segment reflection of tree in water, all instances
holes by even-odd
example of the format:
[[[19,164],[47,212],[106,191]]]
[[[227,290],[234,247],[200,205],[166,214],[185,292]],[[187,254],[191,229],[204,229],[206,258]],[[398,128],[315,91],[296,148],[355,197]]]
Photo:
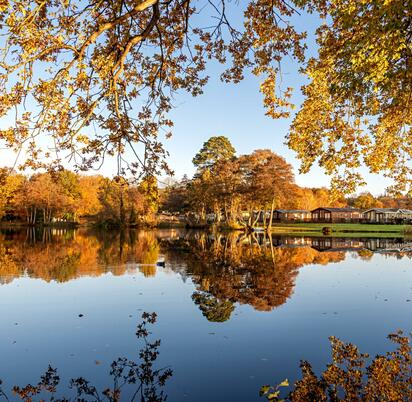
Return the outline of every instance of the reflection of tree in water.
[[[52,229],[36,230],[30,227],[27,231],[7,232],[0,234],[0,283],[5,283],[16,277],[26,275],[49,281],[53,280],[62,282],[82,276],[98,276],[109,271],[115,275],[121,275],[131,268],[135,268],[137,263],[145,276],[154,276],[156,272],[156,264],[159,252],[159,244],[154,232],[138,232],[134,231],[116,232],[89,232],[69,230],[56,230]]]
[[[191,276],[199,294],[193,298],[205,316],[216,321],[224,317],[230,317],[231,305],[237,302],[251,305],[257,310],[268,311],[283,304],[292,295],[299,269],[306,264],[327,264],[345,259],[345,251],[320,251],[310,247],[311,240],[307,238],[273,238],[264,234],[246,236],[237,232],[222,234],[208,234],[204,232],[150,231],[97,231],[49,229],[40,230],[32,228],[17,232],[0,232],[0,283],[6,283],[17,277],[25,275],[46,280],[62,282],[83,276],[98,276],[108,272],[118,276],[138,268],[146,278],[156,276],[160,250],[166,254],[167,267],[185,277]],[[411,255],[404,246],[401,253],[397,244],[386,241],[380,241],[379,253],[400,258]],[[361,241],[351,242],[358,246],[357,255],[364,260],[370,259],[373,252],[366,249]],[[387,252],[393,245],[395,252]],[[338,241],[339,248],[346,242]]]
[[[197,233],[192,236],[169,242],[167,249],[168,261],[177,262],[184,260],[187,266],[187,272],[197,285],[200,296],[195,293],[194,300],[200,307],[204,315],[212,308],[228,302],[248,304],[261,311],[268,311],[285,303],[292,294],[299,268],[308,264],[325,264],[342,261],[345,257],[345,252],[320,252],[310,247],[273,247],[273,240],[269,237],[263,240],[252,236],[246,237],[237,233],[231,233],[224,235],[211,236],[204,233]],[[205,294],[213,296],[215,300],[207,299]]]
[[[357,252],[357,253],[360,258],[365,261],[368,261],[372,259],[374,253],[373,252],[373,251],[366,249],[362,249]]]
[[[192,298],[195,304],[198,305],[203,314],[207,319],[208,321],[215,322],[222,322],[227,321],[230,317],[234,309],[234,304],[230,301],[227,300],[221,301],[209,294],[204,292],[193,292]]]
[[[133,230],[117,231],[97,231],[93,233],[100,242],[99,255],[99,262],[106,265],[134,263],[147,264],[156,264],[159,252],[159,245],[154,231],[137,231]]]
[[[382,355],[376,355],[372,360],[368,354],[361,353],[357,346],[351,343],[346,343],[333,336],[329,337],[332,350],[332,360],[321,374],[317,375],[309,362],[302,360],[300,365],[302,378],[297,381],[288,389],[290,385],[287,379],[275,386],[265,385],[261,387],[260,393],[267,401],[274,402],[331,401],[329,402],[350,401],[412,401],[412,349],[410,345],[412,338],[411,334],[405,336],[401,331],[388,335],[388,339],[396,346],[395,350],[389,351]]]
[[[136,361],[125,358],[119,358],[112,363],[110,367],[111,382],[113,386],[100,391],[87,380],[81,377],[70,380],[69,388],[74,395],[56,398],[56,393],[60,394],[65,391],[59,390],[60,378],[56,369],[49,366],[48,370],[42,375],[38,384],[34,385],[29,384],[23,387],[13,386],[13,393],[21,400],[29,402],[35,399],[43,400],[68,401],[72,400],[81,401],[101,401],[105,400],[113,402],[124,400],[147,402],[163,402],[168,398],[163,389],[167,380],[172,376],[173,372],[169,367],[155,368],[155,364],[159,354],[161,340],[150,341],[149,325],[155,324],[157,317],[155,313],[150,314],[145,312],[142,316],[142,322],[137,326],[136,337],[142,341],[143,345],[138,354],[138,360]],[[6,391],[2,389],[2,383],[0,379],[0,400],[10,401]]]

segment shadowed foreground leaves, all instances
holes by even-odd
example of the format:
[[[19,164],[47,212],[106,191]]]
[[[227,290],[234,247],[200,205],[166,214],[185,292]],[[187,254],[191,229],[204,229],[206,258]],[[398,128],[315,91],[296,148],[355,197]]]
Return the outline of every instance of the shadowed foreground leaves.
[[[124,358],[119,358],[111,364],[110,376],[113,382],[113,388],[107,388],[100,392],[92,383],[81,377],[70,380],[69,386],[71,395],[62,397],[63,391],[59,392],[58,387],[60,383],[60,378],[56,369],[49,366],[47,370],[41,377],[37,385],[29,384],[23,387],[13,386],[13,392],[21,401],[30,402],[34,400],[46,400],[63,402],[74,401],[103,401],[116,402],[123,400],[122,393],[129,386],[127,399],[131,401],[150,402],[161,402],[166,401],[167,397],[162,388],[173,373],[169,367],[155,369],[154,365],[159,355],[160,339],[150,343],[148,326],[156,323],[157,314],[144,312],[142,316],[142,321],[137,327],[136,336],[144,342],[144,346],[138,353],[139,358],[137,362]],[[0,400],[10,401],[7,393],[2,388],[0,379]]]
[[[275,386],[266,385],[261,387],[260,395],[265,397],[268,401],[291,401],[295,402],[302,401],[315,402],[328,401],[332,402],[343,401],[412,401],[412,349],[409,343],[411,336],[406,336],[401,331],[389,335],[388,339],[397,345],[396,349],[383,355],[377,355],[367,367],[367,360],[370,356],[359,352],[358,347],[350,343],[345,343],[333,336],[329,338],[331,343],[332,351],[332,361],[319,377],[315,374],[310,363],[302,360],[300,366],[303,377],[295,383],[294,387],[284,399],[281,396],[281,389],[290,385],[287,380]]]

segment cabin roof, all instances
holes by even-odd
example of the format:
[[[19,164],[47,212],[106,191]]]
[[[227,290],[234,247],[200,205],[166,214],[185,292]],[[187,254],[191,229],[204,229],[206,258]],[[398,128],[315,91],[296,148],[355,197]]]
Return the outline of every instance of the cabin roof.
[[[391,212],[395,213],[412,214],[412,210],[407,209],[393,208],[372,208],[370,209],[365,211],[364,213],[370,212],[371,211],[375,211],[381,213],[391,213]]]
[[[310,211],[308,210],[290,210],[279,209],[275,210],[275,212],[286,213],[310,213]]]
[[[331,212],[361,212],[361,210],[359,209],[347,207],[345,208],[326,207],[320,207],[310,211],[313,212],[319,210],[325,210]]]

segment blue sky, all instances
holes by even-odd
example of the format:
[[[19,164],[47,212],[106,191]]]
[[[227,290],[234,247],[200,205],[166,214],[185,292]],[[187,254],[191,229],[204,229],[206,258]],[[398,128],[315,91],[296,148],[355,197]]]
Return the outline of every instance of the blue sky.
[[[317,165],[306,175],[298,175],[299,162],[284,143],[292,118],[276,120],[266,117],[262,102],[262,96],[259,91],[260,79],[250,74],[245,74],[245,80],[238,84],[224,84],[218,78],[225,67],[213,61],[209,63],[207,74],[211,77],[203,95],[195,98],[185,93],[177,94],[174,101],[176,107],[170,115],[174,122],[173,137],[164,143],[170,154],[168,163],[175,172],[175,178],[179,179],[186,173],[189,177],[195,172],[191,160],[205,141],[212,136],[221,135],[228,137],[239,155],[249,153],[256,149],[268,148],[282,156],[294,167],[297,183],[303,186],[316,187],[329,185],[329,179]],[[299,90],[300,86],[306,82],[304,76],[298,72],[299,65],[290,58],[283,63],[283,81],[285,86],[292,86],[295,90],[293,100],[298,107],[303,100]],[[308,32],[308,56],[316,54],[316,49],[314,32],[320,21],[316,15],[303,14],[293,18],[292,22],[297,30]],[[368,174],[365,168],[364,172],[368,185],[358,191],[368,190],[375,194],[381,194],[389,183],[380,176]],[[231,3],[230,8],[232,21],[238,28],[242,22],[242,6]],[[9,165],[15,161],[12,152],[2,148],[0,152],[0,164]],[[110,176],[116,174],[115,161],[107,160],[100,173]],[[206,10],[204,16],[209,17],[210,13]],[[204,26],[211,22],[204,20]]]

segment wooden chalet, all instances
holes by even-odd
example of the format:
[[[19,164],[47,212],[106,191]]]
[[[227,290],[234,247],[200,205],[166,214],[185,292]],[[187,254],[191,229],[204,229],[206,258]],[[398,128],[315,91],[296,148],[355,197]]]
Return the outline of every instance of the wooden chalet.
[[[360,222],[363,217],[361,210],[353,208],[329,208],[321,207],[311,211],[311,220],[314,222],[321,222],[327,223]]]
[[[363,221],[370,223],[393,223],[412,222],[412,210],[395,208],[373,208],[363,212]]]
[[[307,210],[287,210],[279,209],[274,211],[273,220],[279,222],[283,222],[283,221],[287,222],[292,221],[310,221],[311,219],[311,212]]]

